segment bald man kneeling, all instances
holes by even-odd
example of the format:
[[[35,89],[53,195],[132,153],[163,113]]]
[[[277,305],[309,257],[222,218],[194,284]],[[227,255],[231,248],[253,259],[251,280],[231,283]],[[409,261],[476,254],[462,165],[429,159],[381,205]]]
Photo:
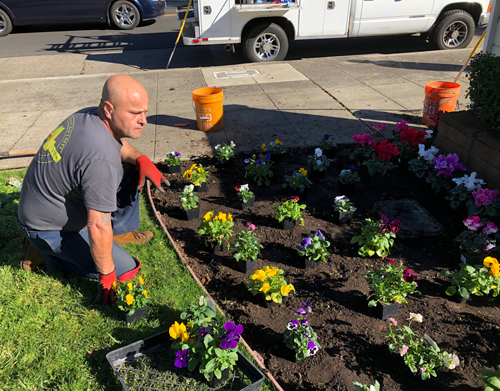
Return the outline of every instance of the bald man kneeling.
[[[148,157],[142,154],[130,145],[124,138],[139,139],[147,122],[149,96],[143,86],[135,79],[127,75],[114,75],[105,82],[99,107],[84,108],[70,116],[48,135],[30,164],[23,182],[18,211],[18,218],[26,238],[20,267],[26,270],[35,270],[43,265],[49,270],[62,270],[99,280],[97,302],[105,304],[113,299],[112,283],[118,281],[127,281],[134,277],[141,267],[141,262],[127,253],[120,245],[131,243],[145,244],[152,239],[153,234],[147,231],[139,232],[139,203],[138,192],[149,178],[160,191],[162,183],[169,184]]]

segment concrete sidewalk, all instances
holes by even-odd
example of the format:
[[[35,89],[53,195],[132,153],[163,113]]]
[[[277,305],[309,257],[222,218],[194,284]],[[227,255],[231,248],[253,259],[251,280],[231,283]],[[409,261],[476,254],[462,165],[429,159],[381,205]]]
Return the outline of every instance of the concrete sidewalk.
[[[38,149],[45,137],[67,116],[81,108],[98,104],[103,83],[111,75],[117,73],[129,73],[144,85],[150,96],[148,123],[140,140],[132,140],[133,145],[155,161],[163,160],[168,152],[176,149],[185,158],[213,153],[215,144],[234,141],[240,151],[254,150],[278,138],[287,146],[316,145],[326,132],[338,143],[350,143],[352,135],[367,131],[369,125],[381,122],[393,124],[403,118],[416,127],[424,128],[421,121],[425,84],[431,81],[453,81],[470,53],[471,48],[432,56],[432,52],[382,55],[377,54],[307,59],[284,63],[227,65],[218,67],[164,69],[170,53],[158,51],[136,51],[108,54],[104,61],[102,52],[97,60],[93,55],[71,54],[0,59],[2,75],[0,101],[0,152],[12,152]],[[216,132],[202,132],[197,129],[192,100],[192,90],[206,86],[222,87],[224,94],[224,129]],[[224,71],[246,71],[260,72],[254,77],[216,79],[214,73]],[[26,165],[32,158],[5,158],[0,161],[0,168]],[[469,103],[465,96],[469,84],[463,73],[458,81],[462,85],[459,101],[460,109],[465,109]],[[193,54],[192,48],[180,47],[175,54],[182,59]],[[187,123],[188,127],[175,127],[180,123]]]

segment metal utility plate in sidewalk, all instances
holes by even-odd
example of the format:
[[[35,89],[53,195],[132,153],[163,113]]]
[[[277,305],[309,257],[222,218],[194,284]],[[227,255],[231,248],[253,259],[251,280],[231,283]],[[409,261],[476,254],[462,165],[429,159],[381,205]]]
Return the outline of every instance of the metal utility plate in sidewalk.
[[[213,74],[214,78],[219,80],[224,79],[233,79],[240,78],[253,77],[261,74],[258,70],[254,69],[255,70],[235,70],[227,71],[213,72]]]
[[[374,206],[380,213],[387,216],[390,221],[396,220],[400,220],[401,224],[401,228],[397,235],[403,238],[415,238],[425,236],[435,236],[443,234],[444,230],[443,226],[426,211],[417,201],[409,199],[403,199],[399,200],[392,200],[379,202]]]

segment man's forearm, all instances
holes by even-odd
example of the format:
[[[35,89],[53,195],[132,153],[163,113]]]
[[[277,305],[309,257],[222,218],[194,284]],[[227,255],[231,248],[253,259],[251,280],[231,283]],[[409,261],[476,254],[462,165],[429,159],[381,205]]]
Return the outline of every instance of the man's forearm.
[[[92,218],[89,218],[88,224],[89,240],[91,254],[98,270],[102,274],[110,274],[115,268],[112,256],[113,236],[110,213],[102,213],[98,212],[93,214]]]
[[[126,140],[122,139],[121,158],[122,162],[133,164],[135,165],[136,163],[137,158],[143,155],[143,154],[133,147]]]

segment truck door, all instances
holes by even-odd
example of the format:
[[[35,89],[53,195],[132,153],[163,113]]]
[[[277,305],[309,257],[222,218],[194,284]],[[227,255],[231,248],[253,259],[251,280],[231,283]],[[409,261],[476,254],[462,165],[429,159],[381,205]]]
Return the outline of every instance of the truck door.
[[[351,0],[305,0],[300,2],[299,20],[298,37],[305,37],[338,36],[343,36],[347,34],[350,6]]]
[[[362,4],[362,10],[361,17],[359,21],[359,31],[357,35],[389,35],[422,32],[426,30],[426,27],[430,27],[430,16],[434,4],[434,0],[361,0]]]

